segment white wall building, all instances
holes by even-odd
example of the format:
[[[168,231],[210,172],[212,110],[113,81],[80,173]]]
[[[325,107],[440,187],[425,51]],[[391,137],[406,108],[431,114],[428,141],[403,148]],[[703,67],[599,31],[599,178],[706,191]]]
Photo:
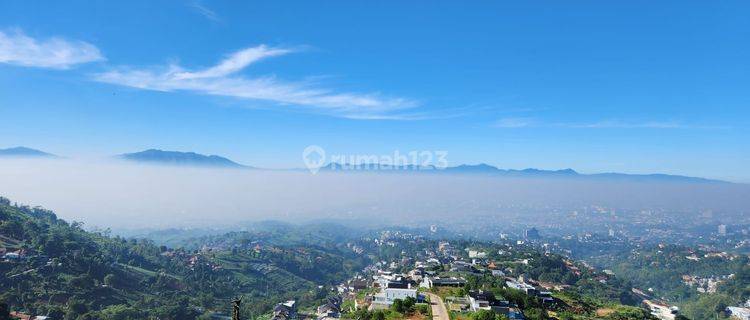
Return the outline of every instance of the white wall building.
[[[505,274],[502,270],[496,269],[491,270],[491,272],[492,276],[500,277],[504,277],[505,275]]]
[[[398,299],[404,300],[408,297],[413,297],[411,298],[417,299],[417,289],[388,288],[384,288],[381,292],[374,295],[373,304],[377,304],[389,306],[392,305],[395,300]]]
[[[738,307],[729,307],[727,308],[730,313],[732,319],[749,320],[750,320],[750,309],[746,308]]]
[[[468,250],[469,258],[485,258],[487,254],[484,252],[476,250]]]

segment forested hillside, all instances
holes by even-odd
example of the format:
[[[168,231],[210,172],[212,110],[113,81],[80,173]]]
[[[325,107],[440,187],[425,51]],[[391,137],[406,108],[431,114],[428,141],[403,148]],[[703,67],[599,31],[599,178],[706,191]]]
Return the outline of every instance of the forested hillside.
[[[630,255],[620,257],[608,266],[622,278],[630,279],[635,287],[650,288],[657,297],[662,297],[679,305],[686,315],[694,319],[701,319],[714,317],[728,306],[743,305],[750,297],[750,260],[747,256],[722,253],[696,248],[674,245],[660,245],[652,248],[643,249]]]
[[[46,209],[12,205],[8,199],[0,198],[0,246],[8,253],[17,253],[19,257],[0,262],[0,300],[13,310],[35,315],[47,315],[57,319],[118,319],[135,318],[186,319],[208,317],[214,312],[228,313],[231,297],[242,295],[254,302],[244,306],[242,312],[248,316],[266,312],[278,301],[293,297],[299,300],[302,304],[316,302],[328,293],[329,287],[318,285],[338,283],[363,266],[363,260],[344,256],[336,247],[279,245],[245,241],[233,241],[225,246],[205,247],[199,250],[175,249],[156,245],[148,240],[126,239],[83,230],[80,223],[70,223],[57,218],[53,212]]]

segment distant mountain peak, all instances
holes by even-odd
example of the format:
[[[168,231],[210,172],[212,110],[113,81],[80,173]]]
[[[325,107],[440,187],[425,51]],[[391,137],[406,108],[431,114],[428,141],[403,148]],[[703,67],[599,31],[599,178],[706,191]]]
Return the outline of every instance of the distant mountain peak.
[[[0,149],[0,157],[27,157],[50,158],[56,158],[56,155],[39,150],[26,147],[22,146],[17,146],[19,147],[15,147],[4,149]]]
[[[192,152],[169,151],[157,149],[150,149],[139,152],[120,154],[118,158],[135,162],[157,164],[187,166],[215,167],[238,168],[250,168],[226,158],[216,155],[206,155]]]
[[[551,175],[579,175],[578,172],[570,168],[558,170],[545,170],[534,168],[527,168],[520,170],[507,170],[510,172],[518,172],[526,174],[530,174]]]
[[[703,178],[686,176],[663,174],[636,174],[614,173],[596,173],[590,174],[580,173],[571,168],[555,170],[550,170],[534,168],[518,169],[501,169],[485,163],[473,164],[465,164],[444,168],[437,168],[433,166],[402,165],[398,166],[388,165],[378,165],[377,163],[353,165],[349,164],[330,163],[320,169],[324,171],[359,172],[365,171],[374,172],[414,172],[476,175],[501,177],[538,178],[564,178],[587,179],[607,179],[637,181],[681,182],[706,183],[726,182],[724,181],[707,179]]]
[[[455,172],[497,172],[501,170],[496,167],[485,163],[480,163],[475,165],[467,164],[463,164],[453,167],[449,167],[444,170]]]

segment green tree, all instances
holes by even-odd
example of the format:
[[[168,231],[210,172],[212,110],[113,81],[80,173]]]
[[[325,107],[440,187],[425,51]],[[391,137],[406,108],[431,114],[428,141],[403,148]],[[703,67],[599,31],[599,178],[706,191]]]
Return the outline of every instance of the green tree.
[[[524,314],[527,319],[532,320],[538,320],[549,319],[545,310],[540,308],[532,308],[530,309],[524,310]]]
[[[422,315],[429,315],[430,313],[430,305],[422,303],[423,304],[420,304],[416,305],[416,311],[417,311]]]
[[[94,286],[94,282],[90,275],[84,274],[79,276],[71,278],[69,281],[69,285],[76,288],[81,289],[86,289],[90,288]]]
[[[401,299],[395,299],[392,304],[391,309],[397,312],[402,313],[406,313],[406,309],[407,311],[404,301]]]
[[[88,307],[84,303],[83,301],[72,298],[68,300],[67,307],[65,315],[65,320],[73,320],[83,315],[88,311]]]
[[[376,310],[372,315],[372,320],[385,320],[385,313],[381,310]]]
[[[717,318],[724,317],[725,312],[727,308],[727,303],[723,301],[719,301],[714,307],[714,311],[716,312],[717,316]]]
[[[9,320],[10,318],[10,310],[8,304],[3,302],[0,302],[0,320]]]
[[[471,315],[472,320],[495,320],[496,316],[495,312],[491,310],[479,310]]]
[[[692,319],[714,319],[720,317],[727,305],[728,305],[734,302],[728,295],[716,294],[701,295],[699,299],[686,304],[682,310],[686,316]]]
[[[139,310],[135,308],[124,305],[113,305],[109,306],[101,311],[102,319],[105,320],[131,320],[142,319],[143,316]]]

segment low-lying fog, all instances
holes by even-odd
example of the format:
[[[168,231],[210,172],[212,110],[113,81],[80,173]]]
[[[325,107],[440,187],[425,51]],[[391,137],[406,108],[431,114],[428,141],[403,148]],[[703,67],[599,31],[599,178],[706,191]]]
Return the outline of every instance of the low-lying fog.
[[[61,219],[83,221],[88,227],[143,228],[230,226],[235,223],[269,219],[295,222],[330,218],[391,223],[424,221],[427,225],[429,218],[498,215],[527,211],[542,212],[548,208],[573,208],[586,205],[596,205],[634,209],[660,207],[668,210],[698,212],[709,210],[745,215],[750,207],[750,186],[738,184],[600,181],[581,179],[509,178],[473,175],[368,173],[321,173],[314,175],[306,171],[269,171],[132,165],[114,162],[91,162],[68,160],[2,160],[0,164],[0,195],[22,204],[42,206],[55,211]]]

